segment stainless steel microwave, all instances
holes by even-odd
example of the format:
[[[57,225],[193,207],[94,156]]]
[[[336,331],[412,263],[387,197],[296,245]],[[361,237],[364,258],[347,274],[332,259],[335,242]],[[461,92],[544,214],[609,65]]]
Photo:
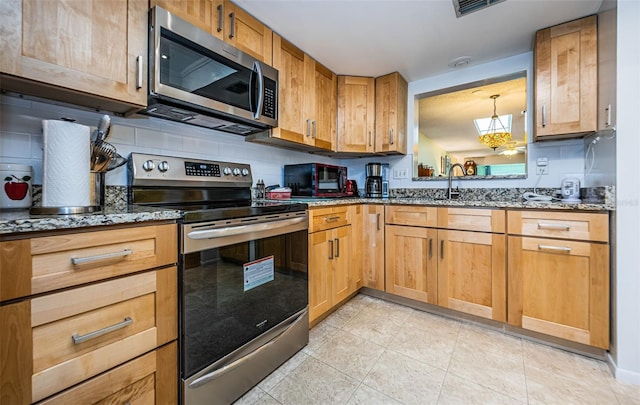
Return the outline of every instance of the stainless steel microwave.
[[[150,10],[149,55],[149,92],[148,107],[142,113],[181,122],[243,135],[253,134],[277,126],[278,96],[278,71],[163,9],[156,6]]]

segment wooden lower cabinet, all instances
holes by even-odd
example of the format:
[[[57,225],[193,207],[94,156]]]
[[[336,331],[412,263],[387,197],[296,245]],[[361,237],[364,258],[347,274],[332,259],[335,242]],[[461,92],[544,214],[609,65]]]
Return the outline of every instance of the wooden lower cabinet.
[[[32,298],[0,306],[2,366],[0,370],[3,403],[26,404],[39,401],[146,353],[177,338],[177,270],[175,266],[146,272]]]
[[[58,404],[112,403],[171,404],[177,403],[177,358],[176,341],[178,332],[177,244],[177,225],[173,223],[100,230],[62,231],[25,239],[0,241],[0,395],[0,404],[25,405],[35,403]]]
[[[41,405],[92,404],[141,404],[174,405],[177,401],[177,383],[178,378],[177,349],[177,344],[175,341],[126,363],[39,403]]]
[[[385,264],[386,280],[385,284],[386,292],[428,303],[437,304],[437,230],[429,228],[392,225],[385,225]]]
[[[309,313],[310,321],[314,321],[328,311],[334,306],[349,297],[355,290],[352,286],[350,273],[351,261],[351,225],[336,228],[309,234]]]
[[[609,245],[600,243],[515,236],[509,236],[508,241],[509,256],[508,263],[509,324],[537,332],[605,349],[609,349]]]
[[[438,305],[463,312],[498,321],[506,322],[506,304],[505,235],[489,233],[448,230],[438,230],[438,247],[439,251],[438,272]]]
[[[385,264],[385,230],[384,205],[361,205],[362,209],[360,215],[362,227],[359,237],[361,241],[361,249],[355,251],[356,259],[361,263],[362,279],[362,285],[366,287],[382,291],[385,291],[385,276],[384,272]],[[354,237],[354,243],[358,242],[357,237]]]

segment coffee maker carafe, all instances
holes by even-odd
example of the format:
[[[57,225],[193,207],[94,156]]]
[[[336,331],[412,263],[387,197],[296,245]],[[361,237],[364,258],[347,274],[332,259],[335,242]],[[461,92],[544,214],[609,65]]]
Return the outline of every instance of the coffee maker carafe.
[[[367,163],[366,166],[366,176],[365,189],[366,197],[371,198],[380,198],[384,197],[383,188],[384,183],[386,180],[386,171],[388,171],[388,164],[376,163]]]

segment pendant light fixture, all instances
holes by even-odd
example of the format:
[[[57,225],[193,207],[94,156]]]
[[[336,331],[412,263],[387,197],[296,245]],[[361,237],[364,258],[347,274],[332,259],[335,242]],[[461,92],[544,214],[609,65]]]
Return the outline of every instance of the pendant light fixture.
[[[479,141],[483,144],[495,150],[498,147],[508,142],[512,139],[512,135],[510,131],[510,115],[508,115],[508,128],[504,124],[496,112],[496,99],[501,95],[493,95],[489,97],[493,100],[494,105],[493,114],[486,129],[482,129],[479,127],[478,120],[474,121],[479,133]]]

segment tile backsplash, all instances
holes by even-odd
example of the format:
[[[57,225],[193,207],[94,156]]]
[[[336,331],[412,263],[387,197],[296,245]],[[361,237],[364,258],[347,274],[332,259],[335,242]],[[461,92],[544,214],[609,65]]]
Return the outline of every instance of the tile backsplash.
[[[286,164],[313,162],[322,162],[348,166],[349,177],[357,180],[359,187],[363,189],[365,177],[364,169],[366,163],[373,161],[390,162],[391,174],[395,168],[406,168],[411,172],[413,155],[388,157],[374,157],[363,159],[338,159],[247,142],[240,136],[141,115],[134,115],[125,119],[111,114],[112,128],[107,141],[115,146],[120,154],[126,157],[132,152],[158,154],[251,164],[254,184],[261,178],[267,185],[282,184],[282,166]],[[0,163],[16,163],[34,166],[34,184],[42,184],[42,119],[70,119],[94,129],[103,113],[39,99],[25,98],[13,94],[0,96]],[[584,143],[580,140],[528,144],[528,170],[535,170],[535,159],[540,156],[548,157],[551,175],[543,176],[530,175],[522,180],[467,180],[455,183],[462,188],[482,188],[486,187],[527,188],[541,187],[558,188],[563,177],[574,176],[584,181]],[[442,188],[446,180],[431,182],[415,182],[410,179],[390,179],[390,188]],[[122,186],[127,184],[127,170],[125,165],[106,174],[106,185]]]
[[[245,142],[244,137],[140,115],[124,118],[111,115],[112,128],[107,141],[115,146],[120,154],[126,157],[132,152],[158,154],[251,164],[254,183],[260,178],[268,185],[282,183],[282,166],[286,164],[318,161],[330,163],[337,160],[326,157]],[[0,162],[24,164],[33,166],[34,174],[34,184],[42,184],[42,120],[67,118],[94,129],[104,112],[96,112],[65,105],[54,104],[41,100],[35,100],[8,95],[2,95],[0,99]],[[127,185],[126,165],[107,173],[106,185]]]

